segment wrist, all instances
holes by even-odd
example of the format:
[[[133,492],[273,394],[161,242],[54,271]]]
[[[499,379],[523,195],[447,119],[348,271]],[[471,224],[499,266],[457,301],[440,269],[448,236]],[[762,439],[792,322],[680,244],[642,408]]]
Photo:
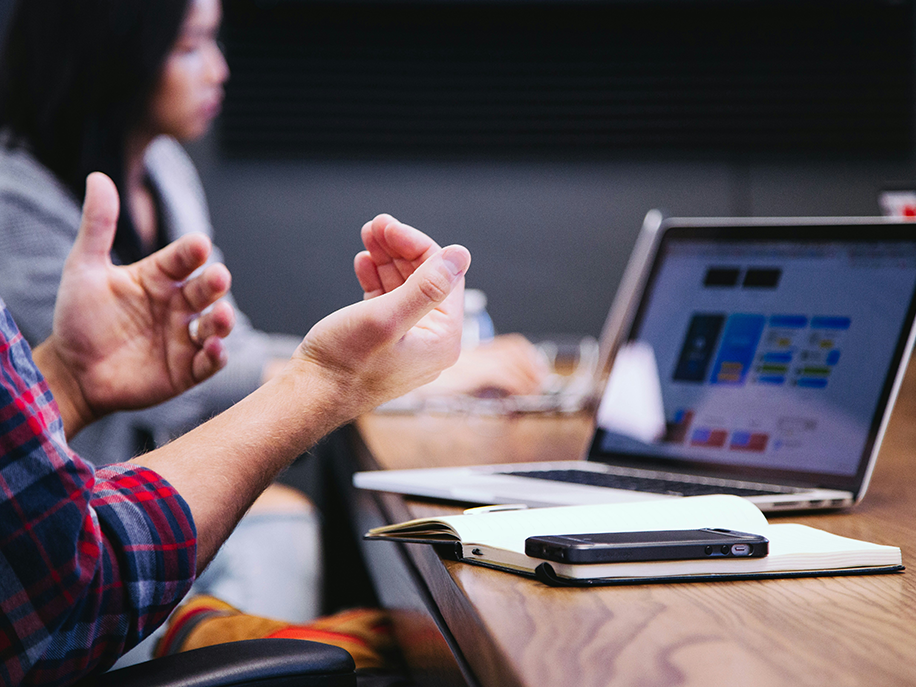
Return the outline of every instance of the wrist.
[[[315,361],[293,357],[266,386],[277,388],[279,396],[295,415],[290,421],[291,426],[302,427],[310,434],[318,433],[319,437],[311,436],[304,437],[305,442],[313,442],[336,428],[349,422],[370,408],[350,376],[333,372]],[[303,414],[309,418],[309,422],[303,422]]]
[[[33,350],[33,359],[46,381],[59,408],[66,436],[71,439],[83,428],[97,419],[86,400],[74,370],[60,357],[54,333],[48,339]]]

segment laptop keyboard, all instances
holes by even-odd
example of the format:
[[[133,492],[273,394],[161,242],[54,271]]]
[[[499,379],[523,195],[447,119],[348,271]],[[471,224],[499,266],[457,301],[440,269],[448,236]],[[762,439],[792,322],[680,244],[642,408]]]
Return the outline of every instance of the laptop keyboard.
[[[544,471],[521,471],[500,473],[509,475],[554,481],[671,495],[689,496],[711,494],[729,494],[741,496],[749,496],[779,493],[786,493],[783,489],[746,488],[700,483],[694,483],[658,478],[630,476],[580,470],[546,470]]]

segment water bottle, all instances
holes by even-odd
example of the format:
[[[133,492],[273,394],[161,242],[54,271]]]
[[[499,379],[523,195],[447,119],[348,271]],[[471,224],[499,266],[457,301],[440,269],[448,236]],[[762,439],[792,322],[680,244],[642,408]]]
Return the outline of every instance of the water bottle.
[[[487,304],[487,298],[484,292],[478,289],[465,289],[464,296],[464,314],[461,344],[463,348],[469,349],[492,340],[495,334],[494,324],[486,308]]]

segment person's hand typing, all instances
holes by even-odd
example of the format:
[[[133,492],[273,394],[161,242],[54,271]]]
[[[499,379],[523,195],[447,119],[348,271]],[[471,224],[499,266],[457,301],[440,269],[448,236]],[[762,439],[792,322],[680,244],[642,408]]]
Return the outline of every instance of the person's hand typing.
[[[549,372],[549,368],[535,346],[521,334],[503,334],[472,349],[463,350],[456,364],[444,371],[435,381],[418,389],[416,393],[419,397],[441,395],[528,395],[540,393]]]
[[[110,256],[119,209],[117,190],[109,178],[98,172],[88,177],[82,220],[78,237],[66,262],[56,304],[51,337],[35,349],[35,359],[50,384],[60,406],[68,436],[99,417],[115,410],[144,407],[165,401],[209,377],[226,365],[226,352],[222,338],[228,335],[234,323],[234,312],[229,304],[217,301],[228,292],[231,279],[226,266],[214,264],[191,277],[207,260],[212,246],[204,235],[187,235],[141,261],[129,266],[113,266]]]

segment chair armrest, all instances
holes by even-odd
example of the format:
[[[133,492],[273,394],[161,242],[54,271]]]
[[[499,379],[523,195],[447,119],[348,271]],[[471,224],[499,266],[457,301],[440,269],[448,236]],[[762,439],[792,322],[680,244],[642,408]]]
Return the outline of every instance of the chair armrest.
[[[167,656],[106,673],[98,678],[97,687],[338,687],[352,687],[356,685],[355,667],[350,653],[338,647],[309,641],[293,639],[252,639],[209,646]]]

